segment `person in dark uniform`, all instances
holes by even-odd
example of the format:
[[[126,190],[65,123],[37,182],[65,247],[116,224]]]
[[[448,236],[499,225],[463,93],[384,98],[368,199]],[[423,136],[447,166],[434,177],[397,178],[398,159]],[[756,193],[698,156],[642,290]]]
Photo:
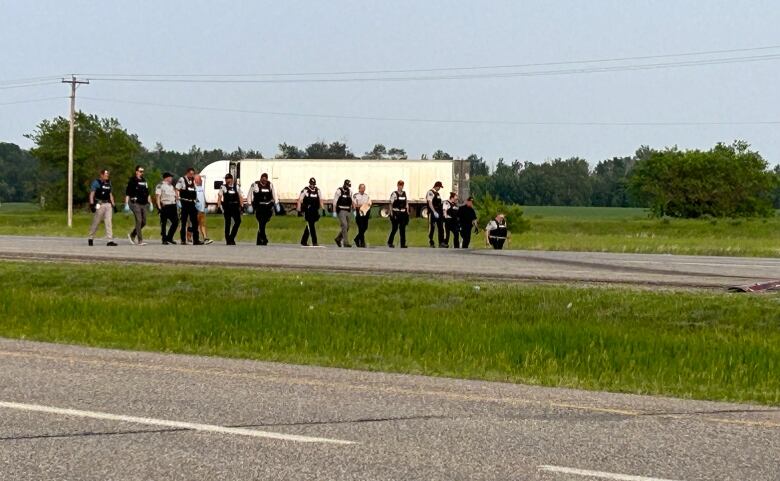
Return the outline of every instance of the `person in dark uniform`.
[[[217,208],[222,210],[225,223],[225,240],[227,245],[236,245],[235,239],[241,223],[241,217],[243,209],[243,197],[240,188],[234,184],[234,177],[229,173],[224,176],[224,182],[218,193]]]
[[[449,241],[452,236],[453,248],[460,248],[460,233],[458,211],[459,213],[458,197],[456,193],[451,192],[448,199],[443,203],[444,223],[446,232],[445,237],[445,247],[449,247]]]
[[[307,246],[310,236],[312,241],[312,246],[318,246],[316,231],[316,223],[320,217],[320,210],[324,208],[324,201],[320,190],[316,185],[316,180],[312,177],[309,181],[309,185],[302,190],[299,196],[296,207],[299,213],[303,215],[307,224],[301,239],[301,245]]]
[[[191,167],[187,169],[185,176],[180,178],[176,184],[177,196],[181,206],[181,224],[180,237],[182,245],[187,245],[187,235],[188,221],[192,229],[193,245],[202,245],[199,239],[198,218],[198,211],[195,206],[197,198],[196,185],[194,180],[195,174],[195,169]]]
[[[138,164],[135,169],[135,175],[130,178],[127,183],[125,199],[125,211],[132,211],[135,221],[135,225],[133,231],[127,235],[131,244],[142,246],[147,244],[143,240],[142,229],[146,226],[146,211],[147,207],[153,213],[153,206],[147,182],[144,176],[144,168]]]
[[[472,228],[477,234],[479,231],[476,211],[473,209],[473,197],[469,197],[464,205],[460,206],[458,213],[459,224],[462,242],[461,247],[465,249],[469,247],[472,232]]]
[[[179,224],[178,217],[178,210],[176,204],[176,191],[172,183],[173,176],[170,172],[165,172],[161,183],[156,187],[155,192],[156,201],[160,218],[162,244],[166,245],[177,244],[173,237]],[[166,226],[170,221],[170,227],[166,230]]]
[[[437,232],[438,243],[439,247],[447,247],[444,240],[443,213],[443,203],[439,191],[443,186],[442,181],[437,181],[434,185],[432,189],[427,192],[426,199],[429,213],[428,217],[429,223],[429,231],[428,235],[430,247],[436,247],[433,238],[435,229]]]
[[[365,184],[360,183],[358,188],[358,192],[353,195],[353,205],[355,209],[355,216],[358,232],[354,240],[356,246],[362,248],[366,248],[365,233],[368,227],[370,216],[370,210],[372,203],[369,195],[365,193],[366,188]]]
[[[89,200],[90,208],[93,213],[93,218],[88,237],[88,246],[94,246],[94,237],[100,223],[104,223],[107,242],[107,246],[118,246],[113,240],[112,219],[113,214],[116,209],[114,197],[112,191],[112,185],[109,179],[110,175],[108,170],[104,169],[100,171],[99,178],[93,180],[90,187]]]
[[[392,228],[387,243],[388,247],[393,248],[395,235],[398,230],[400,236],[400,248],[407,248],[406,239],[406,234],[405,229],[409,221],[408,204],[407,194],[404,190],[404,180],[399,180],[397,184],[397,190],[390,194],[390,217]]]
[[[350,221],[353,205],[353,201],[351,191],[351,181],[347,179],[343,182],[343,186],[338,188],[335,193],[333,205],[334,211],[334,216],[339,220],[340,226],[340,232],[334,240],[339,247],[351,247],[348,241],[348,236]]]
[[[275,189],[273,185],[268,179],[268,173],[262,173],[260,180],[253,183],[248,193],[248,201],[250,208],[254,213],[258,223],[258,230],[256,240],[256,245],[264,246],[268,244],[266,232],[266,227],[273,214],[274,206],[276,207],[276,212],[279,213],[281,209]]]
[[[486,244],[491,246],[497,250],[501,250],[509,235],[505,218],[503,214],[500,213],[496,215],[495,219],[490,221],[486,227]]]

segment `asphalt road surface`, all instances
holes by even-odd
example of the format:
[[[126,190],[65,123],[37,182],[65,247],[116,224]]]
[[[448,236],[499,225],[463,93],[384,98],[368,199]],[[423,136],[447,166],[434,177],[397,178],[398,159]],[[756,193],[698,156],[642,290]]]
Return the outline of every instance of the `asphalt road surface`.
[[[780,480],[780,408],[695,401],[322,368],[214,358],[105,350],[0,339],[0,478],[4,480],[144,480],[527,480],[556,481],[606,479],[636,481],[671,480],[730,480],[775,481]]]
[[[118,247],[106,247],[104,241],[96,241],[95,247],[89,247],[83,238],[0,236],[0,259],[99,260],[129,262],[153,262],[183,264],[253,266],[270,268],[363,273],[404,273],[461,277],[519,280],[639,284],[645,285],[719,288],[780,279],[780,259],[569,252],[468,250],[412,248],[408,249],[371,248],[367,249],[341,249],[334,246],[316,248],[285,244],[260,247],[251,244],[192,246],[150,244],[146,246],[134,246],[120,238]]]

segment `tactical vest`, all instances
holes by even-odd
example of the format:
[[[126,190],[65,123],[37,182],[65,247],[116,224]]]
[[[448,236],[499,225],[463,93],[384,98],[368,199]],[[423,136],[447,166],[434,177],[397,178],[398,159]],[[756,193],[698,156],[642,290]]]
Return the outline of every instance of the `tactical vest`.
[[[191,202],[195,202],[197,198],[196,188],[194,180],[190,180],[186,177],[183,177],[185,187],[180,192],[180,199]]]
[[[273,195],[270,183],[264,186],[258,180],[255,184],[255,192],[253,196],[253,203],[256,206],[263,205],[267,205],[273,203]]]
[[[309,211],[317,211],[320,207],[320,201],[318,189],[316,187],[313,189],[309,187],[305,187],[303,191],[304,196],[302,204],[303,209]]]
[[[239,195],[237,189],[235,185],[229,186],[225,184],[223,187],[222,198],[223,196],[222,203],[225,204],[231,204],[231,205],[240,203]]]
[[[454,202],[449,202],[449,207],[447,210],[446,215],[450,218],[457,218],[459,209],[457,202],[453,203]]]
[[[439,193],[432,189],[428,192],[433,194],[434,196],[431,203],[434,209],[435,210],[440,213],[442,212],[442,207],[443,207],[441,198]]]
[[[489,232],[489,237],[503,238],[507,238],[507,230],[506,223],[504,220],[501,224],[497,223],[497,227]]]
[[[111,181],[103,181],[98,179],[100,186],[96,189],[94,197],[96,201],[105,202],[110,202],[110,198],[112,189]]]
[[[146,204],[148,200],[149,194],[148,185],[146,180],[142,175],[141,179],[131,178],[131,182],[133,186],[133,194],[129,197],[136,199],[136,202]]]
[[[396,191],[396,197],[392,204],[392,209],[395,211],[407,211],[407,197],[405,191]]]
[[[350,189],[346,188],[339,188],[340,193],[337,202],[336,206],[338,210],[350,210],[352,206],[352,202]]]

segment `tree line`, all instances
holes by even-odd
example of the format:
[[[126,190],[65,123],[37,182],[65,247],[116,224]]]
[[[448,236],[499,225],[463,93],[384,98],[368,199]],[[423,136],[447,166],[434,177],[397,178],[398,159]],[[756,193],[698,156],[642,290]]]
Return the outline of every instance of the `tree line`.
[[[471,190],[476,197],[483,198],[489,194],[499,201],[521,205],[600,206],[607,207],[648,207],[655,215],[687,217],[772,215],[774,208],[780,208],[780,166],[771,171],[766,161],[745,142],[719,144],[708,150],[653,149],[643,145],[632,155],[599,161],[593,168],[584,158],[555,159],[539,163],[516,160],[510,162],[500,159],[492,169],[484,158],[474,154],[467,157],[471,170]],[[81,112],[76,115],[74,178],[75,199],[86,199],[89,182],[100,168],[110,168],[114,179],[123,181],[131,175],[135,164],[145,165],[149,179],[157,179],[165,170],[177,174],[192,166],[199,170],[214,161],[227,159],[264,158],[261,152],[239,148],[232,151],[192,147],[186,152],[168,150],[159,142],[151,149],[147,149],[134,134],[127,132],[116,119],[99,117]],[[58,117],[41,121],[28,137],[35,145],[29,152],[10,143],[0,143],[0,201],[36,201],[43,197],[52,209],[65,206],[68,129],[68,119]],[[316,141],[302,148],[286,143],[279,144],[274,158],[311,159],[408,159],[405,149],[378,144],[361,154],[354,154],[344,142]],[[431,159],[454,159],[444,149],[431,153]]]

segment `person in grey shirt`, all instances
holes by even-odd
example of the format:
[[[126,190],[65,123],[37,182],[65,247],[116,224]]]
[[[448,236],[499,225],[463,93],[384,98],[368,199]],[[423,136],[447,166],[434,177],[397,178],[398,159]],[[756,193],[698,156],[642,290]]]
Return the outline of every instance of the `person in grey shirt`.
[[[177,192],[173,185],[173,176],[170,172],[165,172],[161,183],[156,186],[155,191],[156,202],[160,218],[162,245],[177,244],[173,238],[178,226]],[[170,228],[166,231],[166,226],[170,221]]]
[[[351,191],[351,181],[348,179],[344,181],[343,186],[337,189],[334,196],[333,206],[334,210],[334,217],[339,218],[340,227],[340,231],[335,240],[336,244],[340,247],[351,247],[348,241],[348,234],[351,214],[353,206],[353,201]]]

